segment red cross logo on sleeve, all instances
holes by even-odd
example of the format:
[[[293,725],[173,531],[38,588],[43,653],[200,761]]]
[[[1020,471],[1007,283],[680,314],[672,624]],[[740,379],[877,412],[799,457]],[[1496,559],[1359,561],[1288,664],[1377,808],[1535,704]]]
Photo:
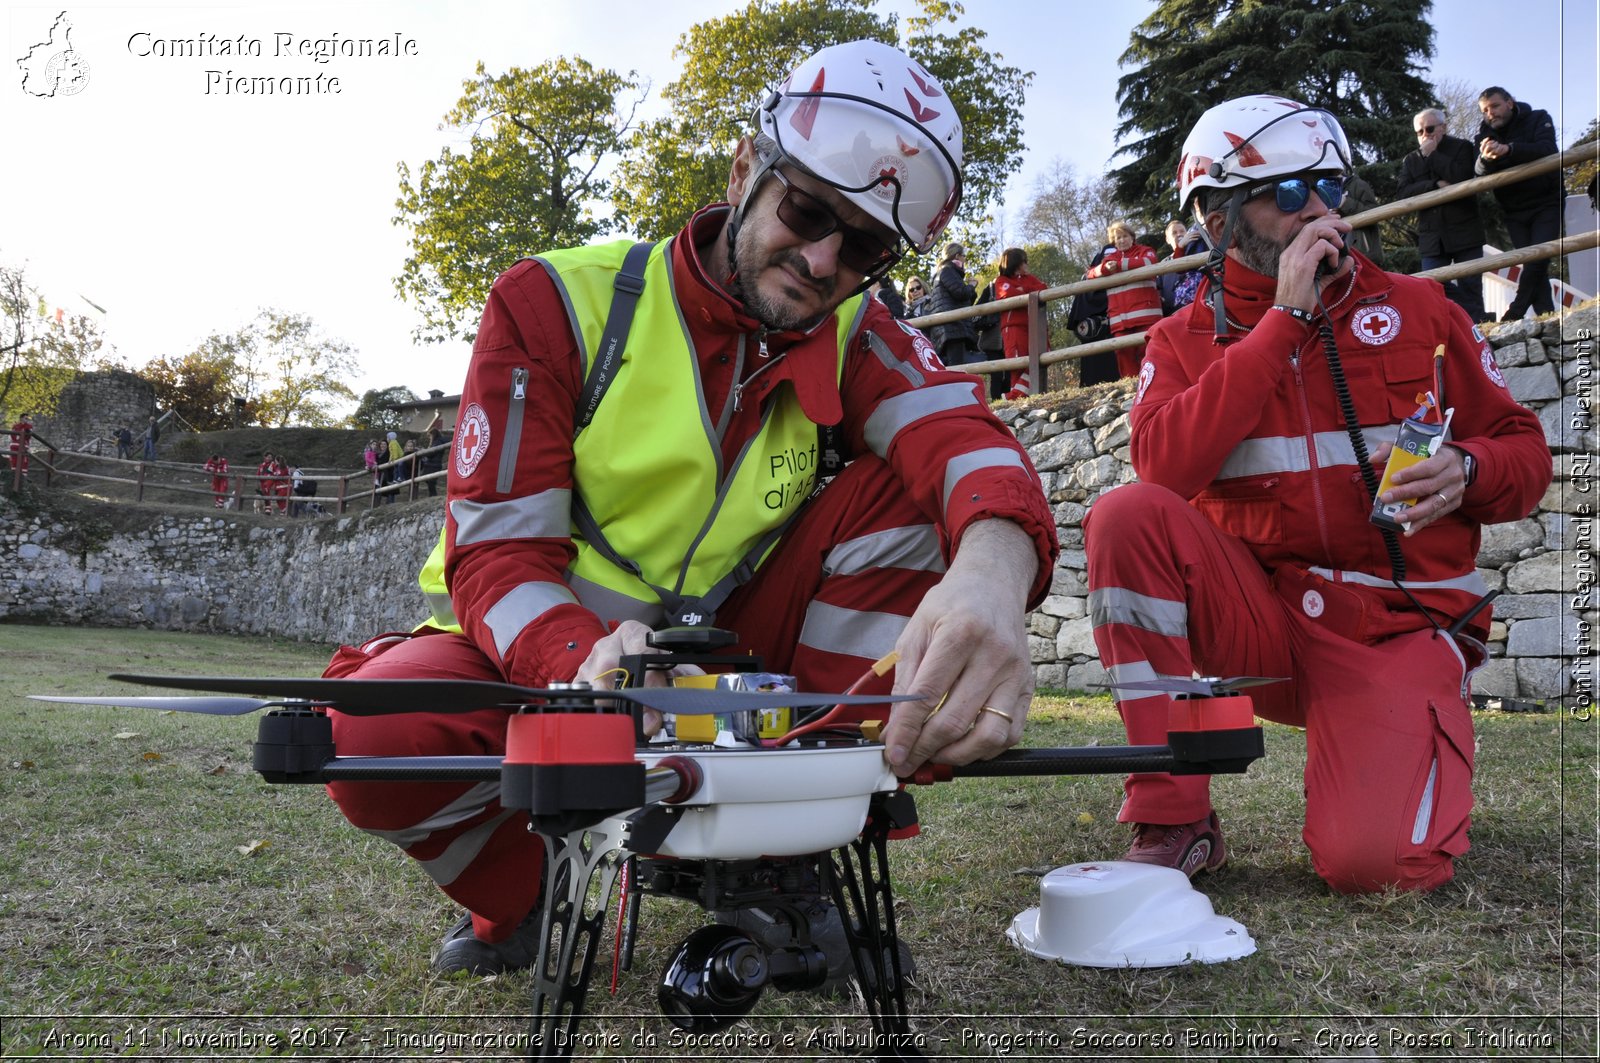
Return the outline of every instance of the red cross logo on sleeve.
[[[483,408],[476,403],[471,403],[462,414],[455,447],[455,470],[461,478],[469,477],[477,467],[487,451],[491,435],[488,418]]]

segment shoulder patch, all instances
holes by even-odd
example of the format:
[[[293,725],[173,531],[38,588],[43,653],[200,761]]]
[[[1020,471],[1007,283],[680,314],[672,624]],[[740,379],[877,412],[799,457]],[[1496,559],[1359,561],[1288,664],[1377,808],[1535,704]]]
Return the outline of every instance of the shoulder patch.
[[[1506,389],[1507,385],[1497,363],[1491,345],[1485,341],[1480,348],[1480,363],[1486,375],[1491,382],[1502,389]]]
[[[1155,374],[1155,364],[1147,358],[1142,365],[1138,377],[1138,381],[1134,404],[1135,406],[1141,401]]]
[[[461,415],[455,438],[454,459],[455,473],[462,478],[471,477],[488,450],[491,438],[491,431],[488,416],[482,407],[475,402],[468,405]]]
[[[938,355],[931,342],[921,331],[897,319],[895,324],[912,339],[913,355],[924,370],[931,373],[942,372],[945,368],[939,359]]]

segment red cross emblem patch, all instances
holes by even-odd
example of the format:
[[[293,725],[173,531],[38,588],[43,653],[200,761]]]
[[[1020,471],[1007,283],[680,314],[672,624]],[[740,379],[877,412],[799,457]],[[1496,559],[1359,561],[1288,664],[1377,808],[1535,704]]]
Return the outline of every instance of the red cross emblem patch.
[[[1358,307],[1351,320],[1351,330],[1356,338],[1369,345],[1383,345],[1394,339],[1400,331],[1402,319],[1400,313],[1389,304],[1377,304],[1372,306]]]
[[[455,440],[455,473],[462,478],[470,477],[488,450],[491,434],[488,416],[478,403],[472,403],[462,412]]]

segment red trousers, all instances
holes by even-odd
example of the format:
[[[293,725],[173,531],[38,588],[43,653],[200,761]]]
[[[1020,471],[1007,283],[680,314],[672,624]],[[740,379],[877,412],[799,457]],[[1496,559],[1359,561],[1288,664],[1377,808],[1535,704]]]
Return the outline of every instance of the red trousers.
[[[938,528],[908,502],[887,466],[869,455],[855,461],[815,498],[751,581],[734,593],[717,613],[716,624],[741,635],[737,651],[759,653],[767,670],[795,675],[803,690],[842,691],[892,648],[912,612],[944,573],[946,548]],[[475,933],[485,941],[499,941],[510,935],[537,903],[543,848],[523,813],[502,809],[496,783],[329,783],[330,795],[353,825],[393,841],[419,862],[446,894],[473,913]],[[504,753],[507,712],[495,709],[460,715],[421,713],[374,717],[332,715],[336,747],[341,755],[498,755]],[[361,647],[341,647],[324,673],[331,677],[504,679],[493,662],[463,635],[437,633],[387,636]],[[862,688],[867,692],[888,692],[893,679],[883,676]],[[863,715],[882,715],[882,710],[868,705]],[[571,676],[551,676],[539,682],[567,680]]]
[[[1304,728],[1307,738],[1305,839],[1316,871],[1336,890],[1432,889],[1453,877],[1453,859],[1468,850],[1473,748],[1466,661],[1456,643],[1417,618],[1419,629],[1363,643],[1340,632],[1340,612],[1317,599],[1310,609],[1285,577],[1276,586],[1242,542],[1219,530],[1176,494],[1155,485],[1134,484],[1111,491],[1096,501],[1085,524],[1091,611],[1098,650],[1113,682],[1192,674],[1285,677],[1289,682],[1250,689],[1259,717]],[[1122,821],[1161,824],[1194,822],[1210,813],[1209,776],[1132,775],[1126,782]],[[1169,699],[1166,695],[1136,696],[1116,695],[1131,743],[1165,743]]]

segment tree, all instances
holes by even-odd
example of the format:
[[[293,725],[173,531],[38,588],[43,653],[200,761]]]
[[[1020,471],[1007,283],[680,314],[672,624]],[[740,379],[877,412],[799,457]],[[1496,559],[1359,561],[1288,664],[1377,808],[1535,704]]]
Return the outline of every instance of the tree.
[[[1600,166],[1592,153],[1590,158],[1574,167],[1566,178],[1566,192],[1570,195],[1587,194]],[[1600,119],[1591,119],[1583,133],[1568,146],[1569,151],[1584,145],[1590,145],[1600,139]]]
[[[685,60],[683,74],[662,92],[672,113],[644,125],[618,169],[614,203],[619,216],[640,236],[660,239],[678,230],[699,207],[724,199],[734,150],[740,137],[751,131],[752,108],[783,74],[822,47],[859,39],[873,39],[899,44],[899,17],[874,15],[871,0],[751,0],[743,10],[694,25],[680,37],[672,56]],[[966,160],[964,201],[958,217],[980,223],[990,203],[1001,199],[1006,178],[1021,166],[1021,106],[1031,74],[1009,66],[985,44],[986,33],[970,26],[951,33],[935,32],[940,23],[956,23],[964,9],[948,0],[919,0],[923,13],[907,20],[908,32],[904,48],[944,82],[962,118]]]
[[[1388,187],[1413,138],[1407,118],[1431,102],[1432,90],[1418,72],[1433,52],[1433,31],[1426,19],[1432,0],[1204,0],[1160,0],[1157,10],[1134,30],[1120,64],[1134,69],[1119,80],[1118,152],[1131,160],[1113,172],[1118,199],[1149,223],[1172,213],[1175,175],[1184,136],[1206,109],[1221,101],[1258,92],[1284,95],[1331,111],[1339,120],[1352,145],[1360,172],[1378,188]]]
[[[263,309],[252,324],[273,374],[272,386],[259,396],[259,422],[266,427],[286,427],[292,424],[314,427],[334,427],[345,418],[331,412],[329,399],[356,400],[355,392],[342,381],[357,372],[353,349],[342,341],[324,336],[309,317],[273,309]]]
[[[400,191],[393,224],[409,229],[411,253],[393,283],[401,298],[415,304],[423,318],[413,335],[423,343],[473,338],[481,309],[495,276],[523,255],[554,247],[582,244],[609,230],[611,219],[596,216],[593,206],[609,194],[609,182],[598,175],[603,163],[618,153],[631,124],[636,101],[625,112],[617,103],[620,92],[637,89],[635,75],[597,68],[580,58],[558,57],[530,70],[514,67],[499,75],[488,74],[482,61],[439,127],[467,137],[465,149],[445,148],[437,159],[424,162],[414,177],[408,165],[399,163]]]
[[[197,431],[223,430],[234,426],[235,397],[244,398],[247,390],[242,385],[242,373],[236,357],[225,345],[222,337],[213,336],[196,350],[177,357],[159,357],[146,364],[139,373],[154,386],[156,403],[159,408],[174,411]]]
[[[389,407],[398,404],[416,401],[420,397],[405,386],[391,386],[383,389],[372,389],[364,392],[356,409],[349,419],[351,427],[385,432],[402,430],[406,418]]]
[[[1054,284],[1077,280],[1106,242],[1106,226],[1120,215],[1115,199],[1113,181],[1105,176],[1080,180],[1073,166],[1057,158],[1034,183],[1033,196],[1023,215],[1023,232],[1033,240],[1057,248],[1074,273],[1058,278]]]
[[[105,346],[98,325],[87,316],[54,310],[27,277],[26,267],[0,266],[0,409],[8,416],[26,413],[47,414],[55,410],[62,389],[80,372],[89,368],[113,368],[121,366],[114,351]]]

